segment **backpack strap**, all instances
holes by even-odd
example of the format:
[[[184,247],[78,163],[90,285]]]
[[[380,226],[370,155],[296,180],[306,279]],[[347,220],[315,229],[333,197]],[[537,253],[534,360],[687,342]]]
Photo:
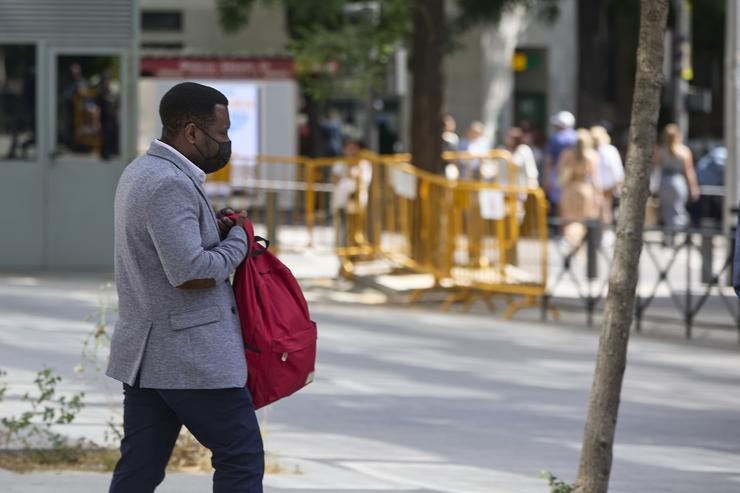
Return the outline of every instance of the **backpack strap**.
[[[264,248],[257,248],[259,249],[252,248],[249,254],[252,258],[254,258],[266,252],[270,245],[270,241],[260,236],[253,235],[252,237],[254,241],[253,243],[256,244],[261,241],[265,244]]]
[[[244,229],[246,230],[248,246],[247,257],[249,257],[253,255],[255,243],[254,238],[254,228],[252,223],[250,219],[246,218],[244,221]]]
[[[247,240],[248,246],[247,257],[254,258],[264,253],[270,247],[270,241],[260,236],[256,236],[254,233],[254,228],[253,224],[249,218],[246,218],[244,222],[244,228],[247,235]],[[239,214],[235,213],[228,216],[228,217],[235,221],[239,218]],[[256,248],[256,246],[261,241],[266,245],[262,248]]]

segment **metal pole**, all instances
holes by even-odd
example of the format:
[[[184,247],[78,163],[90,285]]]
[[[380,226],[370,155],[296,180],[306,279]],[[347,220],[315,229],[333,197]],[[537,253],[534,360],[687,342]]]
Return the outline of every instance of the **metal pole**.
[[[690,5],[688,0],[673,0],[674,22],[673,31],[672,68],[672,98],[674,123],[678,125],[683,135],[688,137],[688,114],[686,108],[686,96],[689,86],[690,72],[690,44],[691,40],[690,27]]]
[[[734,215],[730,210],[738,205],[738,192],[740,188],[740,174],[737,167],[740,162],[740,37],[737,33],[740,29],[740,8],[736,0],[727,0],[725,72],[725,143],[728,153],[725,171],[725,198],[723,220],[724,231],[729,231],[734,224]]]
[[[586,247],[587,245],[587,281],[588,287],[587,310],[587,323],[589,327],[593,326],[593,319],[596,303],[596,299],[592,291],[593,284],[598,276],[598,252],[600,240],[601,222],[596,220],[588,220],[586,224],[587,230]]]
[[[714,277],[713,257],[714,249],[714,235],[706,231],[701,231],[701,259],[702,265],[701,282],[705,284],[712,284]]]
[[[278,207],[277,194],[274,190],[271,189],[266,191],[265,205],[266,209],[265,214],[265,219],[267,230],[268,239],[270,240],[273,252],[277,252],[278,248],[278,229],[277,220],[279,213]]]
[[[691,271],[692,267],[691,262],[691,256],[693,245],[692,234],[687,231],[685,243],[686,251],[686,284],[685,301],[684,314],[686,339],[691,339],[692,335],[693,316],[692,295],[692,275]]]

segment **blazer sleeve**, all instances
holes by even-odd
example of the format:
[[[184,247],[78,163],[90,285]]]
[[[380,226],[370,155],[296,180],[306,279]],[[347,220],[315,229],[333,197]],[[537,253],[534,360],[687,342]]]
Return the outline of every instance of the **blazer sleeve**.
[[[213,248],[208,250],[203,248],[198,215],[198,197],[192,183],[174,179],[159,184],[150,196],[145,213],[147,228],[169,282],[174,288],[193,279],[226,279],[231,275],[246,256],[247,248],[247,238],[243,228],[233,227],[225,239]]]

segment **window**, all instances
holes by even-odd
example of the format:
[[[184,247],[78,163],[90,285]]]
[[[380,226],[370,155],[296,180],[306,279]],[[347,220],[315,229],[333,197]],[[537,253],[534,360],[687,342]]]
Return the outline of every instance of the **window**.
[[[143,11],[141,17],[141,31],[179,32],[182,31],[182,12],[178,11]]]
[[[36,158],[36,51],[34,45],[0,45],[0,159],[17,159],[32,160]]]
[[[57,58],[57,145],[56,154],[61,157],[91,157],[106,160],[119,156],[120,125],[120,62],[117,56],[62,55]]]

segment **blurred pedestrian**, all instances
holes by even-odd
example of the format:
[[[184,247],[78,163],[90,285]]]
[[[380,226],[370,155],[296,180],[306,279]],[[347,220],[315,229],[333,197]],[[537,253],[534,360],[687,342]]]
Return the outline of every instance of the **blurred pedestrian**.
[[[351,137],[345,137],[343,148],[343,159],[335,163],[332,167],[332,178],[333,190],[331,198],[331,207],[335,219],[336,245],[340,247],[356,246],[357,242],[361,239],[359,230],[362,225],[362,216],[367,206],[369,198],[369,188],[372,177],[372,165],[369,160],[362,158],[360,154],[363,147],[361,142]]]
[[[579,129],[576,133],[576,141],[573,147],[565,150],[561,153],[557,167],[559,174],[558,184],[562,193],[560,205],[560,211],[564,226],[563,231],[566,239],[573,247],[580,244],[586,232],[586,221],[599,218],[602,200],[599,167],[599,157],[593,146],[593,142],[590,132],[585,129]]]
[[[527,121],[522,121],[520,127],[522,130],[522,142],[530,147],[533,153],[538,173],[539,186],[542,186],[543,175],[544,173],[543,169],[545,160],[545,140],[542,133],[539,129],[535,128]]]
[[[484,136],[485,131],[485,127],[483,123],[479,121],[472,121],[466,131],[466,135],[460,149],[472,153],[484,153],[490,151],[490,146]]]
[[[451,115],[445,115],[443,122],[443,132],[442,136],[443,144],[443,151],[458,151],[460,144],[460,139],[456,132],[456,123],[454,119]]]
[[[686,205],[689,199],[693,201],[698,200],[700,194],[692,156],[690,149],[682,143],[682,136],[677,124],[667,124],[663,131],[662,143],[656,149],[654,157],[654,170],[659,176],[657,193],[659,201],[660,218],[663,226],[669,229],[684,228],[690,223]],[[673,239],[669,230],[668,240]]]
[[[329,112],[327,117],[322,120],[320,124],[323,148],[322,154],[326,156],[339,156],[342,152],[342,128],[344,124],[339,112],[335,109],[331,109]]]
[[[599,174],[602,197],[602,203],[601,218],[605,227],[611,226],[613,222],[613,215],[614,199],[618,194],[624,180],[624,172],[623,163],[618,150],[611,143],[611,139],[609,134],[604,126],[598,125],[591,128],[590,130],[595,150],[598,154],[599,162]],[[613,232],[610,229],[604,232],[605,241],[613,241]],[[606,240],[610,237],[612,240]]]
[[[538,172],[535,157],[532,149],[524,140],[524,132],[519,127],[513,127],[508,131],[505,141],[506,148],[512,153],[512,160],[516,171],[516,175],[508,180],[509,183],[515,185],[525,188],[538,188]]]
[[[563,151],[572,147],[576,144],[577,137],[573,129],[575,125],[575,118],[572,113],[566,111],[562,111],[551,117],[551,123],[555,130],[548,140],[547,147],[547,154],[544,169],[543,185],[549,201],[551,205],[551,214],[558,217],[561,200],[561,188],[559,184],[560,171],[558,167],[560,156]]]
[[[109,68],[104,70],[101,81],[98,87],[96,102],[100,110],[101,159],[107,160],[119,154],[119,96],[116,83],[113,79],[112,71]]]
[[[469,126],[465,137],[460,146],[460,150],[473,154],[486,154],[490,149],[489,143],[485,136],[485,127],[483,123],[479,121],[472,121]],[[466,159],[461,162],[461,178],[468,179],[475,179],[479,178],[479,170],[481,162],[479,159]]]

